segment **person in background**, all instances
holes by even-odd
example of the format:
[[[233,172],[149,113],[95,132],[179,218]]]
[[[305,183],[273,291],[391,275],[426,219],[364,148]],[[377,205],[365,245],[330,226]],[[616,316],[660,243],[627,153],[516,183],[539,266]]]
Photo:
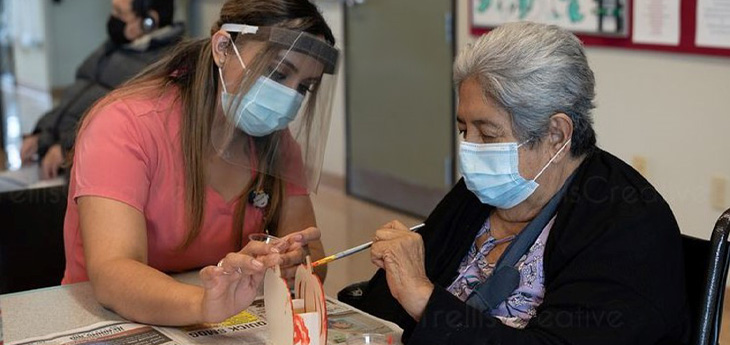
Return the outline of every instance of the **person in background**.
[[[686,344],[689,327],[682,244],[679,228],[669,205],[648,181],[623,161],[597,147],[592,121],[595,80],[579,38],[560,27],[520,21],[495,28],[459,53],[454,65],[454,77],[458,93],[457,127],[462,136],[459,151],[461,180],[439,203],[417,234],[395,221],[376,231],[371,253],[372,262],[380,269],[365,288],[360,309],[400,324],[407,344],[434,344],[613,345]]]
[[[25,162],[31,161],[36,154],[41,163],[41,178],[55,178],[64,163],[65,156],[74,145],[78,123],[83,114],[98,100],[157,60],[171,47],[182,39],[185,26],[181,23],[173,23],[174,1],[168,0],[112,0],[112,11],[107,24],[108,39],[83,62],[76,71],[75,81],[64,93],[58,105],[41,117],[32,133],[24,138],[21,150],[21,159]]]
[[[317,186],[328,128],[338,56],[334,36],[317,7],[308,0],[226,0],[208,38],[185,41],[177,45],[168,55],[98,102],[83,118],[72,154],[68,203],[64,227],[66,269],[62,284],[90,281],[97,300],[123,317],[146,324],[181,325],[221,321],[247,308],[255,297],[266,268],[279,264],[284,278],[292,279],[297,268],[309,254],[314,262],[324,254],[309,194]],[[176,281],[167,274],[200,269],[201,287]],[[250,234],[267,233],[282,239],[276,246],[250,240]],[[324,279],[324,269],[317,272]]]

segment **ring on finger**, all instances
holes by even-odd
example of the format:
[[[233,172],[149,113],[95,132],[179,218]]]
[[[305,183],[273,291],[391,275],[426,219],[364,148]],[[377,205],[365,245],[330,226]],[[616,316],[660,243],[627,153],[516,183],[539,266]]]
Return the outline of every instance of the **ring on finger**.
[[[223,263],[224,259],[221,259],[217,264],[217,265],[215,266],[223,268]],[[242,274],[242,270],[241,267],[235,267],[235,272]],[[232,273],[225,270],[224,269],[223,274],[228,275]]]
[[[225,259],[222,259],[218,262],[217,267],[221,267],[222,269],[223,265],[223,260]],[[221,272],[225,275],[229,275],[231,273],[229,272],[224,269],[223,268],[223,272]]]

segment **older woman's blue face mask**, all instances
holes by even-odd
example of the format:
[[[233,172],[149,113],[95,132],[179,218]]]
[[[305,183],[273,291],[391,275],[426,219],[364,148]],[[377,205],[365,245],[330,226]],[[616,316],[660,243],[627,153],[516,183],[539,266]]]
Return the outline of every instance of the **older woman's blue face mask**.
[[[461,86],[459,108],[457,119],[459,131],[463,137],[460,149],[460,170],[467,186],[482,202],[503,209],[511,209],[527,199],[540,187],[537,181],[569,144],[570,140],[565,140],[559,150],[553,153],[546,152],[541,143],[528,150],[528,141],[519,142],[514,136],[509,115],[484,98],[480,84],[474,79],[468,79]],[[529,181],[522,176],[533,176]]]

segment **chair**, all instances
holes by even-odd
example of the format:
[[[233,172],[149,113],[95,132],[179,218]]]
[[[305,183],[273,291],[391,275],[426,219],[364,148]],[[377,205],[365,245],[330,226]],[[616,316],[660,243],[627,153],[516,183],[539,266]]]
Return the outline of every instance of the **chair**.
[[[725,288],[730,262],[730,255],[728,239],[730,232],[730,209],[723,213],[717,221],[709,241],[702,240],[688,236],[682,236],[685,261],[685,271],[687,286],[687,292],[691,315],[692,345],[719,345],[719,337],[721,328]]]
[[[31,189],[0,193],[0,294],[52,286],[60,284],[65,266],[63,238],[63,225],[66,207],[67,187],[62,186]]]
[[[337,297],[338,301],[345,303],[353,307],[360,309],[362,303],[364,299],[364,292],[369,282],[370,281],[363,281],[349,285],[338,292]]]

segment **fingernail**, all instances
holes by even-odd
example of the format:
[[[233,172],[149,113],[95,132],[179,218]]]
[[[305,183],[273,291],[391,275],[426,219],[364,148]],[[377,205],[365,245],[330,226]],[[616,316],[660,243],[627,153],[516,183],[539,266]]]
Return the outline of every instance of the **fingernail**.
[[[252,259],[252,264],[257,267],[259,268],[263,267],[263,263],[255,259]]]
[[[285,248],[289,245],[287,241],[284,241],[279,244],[277,244],[273,247],[280,251],[285,250]]]
[[[277,253],[280,253],[280,250],[276,248],[272,247],[271,250],[271,252],[279,254]]]

